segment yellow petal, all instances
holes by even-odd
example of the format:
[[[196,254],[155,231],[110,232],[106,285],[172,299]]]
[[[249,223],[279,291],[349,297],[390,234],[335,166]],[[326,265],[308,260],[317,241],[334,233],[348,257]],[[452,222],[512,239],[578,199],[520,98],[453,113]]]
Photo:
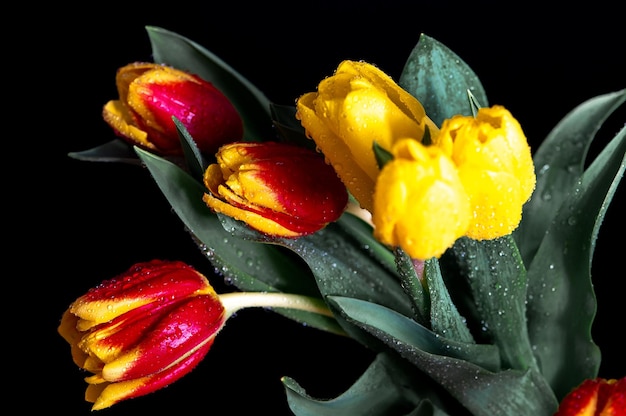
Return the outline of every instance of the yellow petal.
[[[399,246],[413,258],[423,260],[433,257],[439,257],[460,237],[464,235],[469,225],[470,213],[469,200],[458,176],[454,164],[435,146],[426,147],[414,140],[407,139],[399,142],[393,148],[394,159],[385,165],[378,179],[375,195],[373,218],[375,236],[382,242],[392,246]]]

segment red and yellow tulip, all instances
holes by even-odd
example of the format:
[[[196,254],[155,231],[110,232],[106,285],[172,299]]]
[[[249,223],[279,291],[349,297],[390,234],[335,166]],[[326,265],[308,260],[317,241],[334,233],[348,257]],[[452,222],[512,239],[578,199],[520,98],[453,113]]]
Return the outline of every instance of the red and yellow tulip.
[[[241,140],[243,135],[243,122],[237,110],[225,95],[212,84],[193,74],[167,66],[153,63],[136,62],[119,68],[116,75],[116,82],[119,99],[109,101],[103,108],[103,118],[113,129],[117,135],[131,144],[164,155],[182,154],[182,149],[178,133],[172,119],[173,115],[183,124],[193,138],[200,151],[207,154],[213,154],[221,145],[233,141]]]
[[[88,385],[84,399],[93,403],[93,410],[106,408],[123,400],[145,395],[168,385],[190,372],[207,354],[217,334],[224,325],[228,315],[219,297],[204,276],[183,262],[154,261],[137,264],[115,278],[102,283],[74,301],[63,315],[58,331],[70,345],[74,362],[81,368],[94,374],[85,379]]]
[[[222,146],[216,155],[217,163],[210,165],[204,173],[204,182],[209,192],[205,193],[203,199],[207,205],[215,211],[244,222],[254,229],[268,235],[291,238],[310,234],[319,230],[340,217],[347,205],[348,195],[344,186],[331,166],[326,163],[321,155],[311,150],[287,144],[274,142],[238,142]]]
[[[626,376],[618,380],[598,378],[586,380],[566,396],[561,402],[558,410],[553,416],[626,416]]]

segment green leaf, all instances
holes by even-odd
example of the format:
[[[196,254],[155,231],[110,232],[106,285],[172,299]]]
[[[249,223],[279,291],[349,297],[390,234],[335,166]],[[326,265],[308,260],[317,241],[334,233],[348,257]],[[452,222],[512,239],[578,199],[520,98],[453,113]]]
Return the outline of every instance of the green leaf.
[[[467,343],[474,343],[474,340],[463,319],[451,299],[446,286],[443,280],[437,259],[430,259],[425,262],[424,269],[424,274],[429,292],[430,302],[430,322],[432,330],[436,333],[440,335],[456,341]]]
[[[405,357],[415,353],[415,349],[430,355],[438,355],[455,358],[471,362],[478,366],[493,371],[500,370],[500,356],[497,348],[492,345],[460,342],[435,333],[412,319],[395,311],[388,307],[359,299],[336,296],[329,296],[328,300],[331,305],[335,305],[351,321],[376,336],[393,349],[399,352]]]
[[[475,102],[480,102],[483,106],[488,106],[488,100],[480,80],[469,66],[456,54],[444,45],[425,34],[421,34],[417,44],[408,57],[399,80],[399,85],[410,93],[420,101],[425,109],[426,113],[437,126],[441,126],[442,121],[457,114],[472,115],[472,107],[468,94],[468,90],[472,95]]]
[[[287,401],[292,412],[298,416],[341,416],[346,415],[379,416],[396,415],[429,416],[444,416],[457,413],[448,413],[442,409],[450,406],[442,401],[440,397],[428,387],[429,383],[424,378],[420,378],[403,363],[389,355],[380,353],[369,367],[353,385],[345,392],[336,398],[327,400],[320,400],[312,398],[294,379],[284,376],[282,380],[287,394]]]
[[[351,214],[346,213],[336,222],[328,224],[325,228],[313,234],[294,239],[270,237],[249,228],[241,222],[224,215],[218,215],[224,228],[233,235],[248,240],[285,247],[302,258],[313,274],[321,294],[324,298],[328,296],[348,296],[385,305],[410,316],[412,312],[410,301],[400,284],[394,265],[393,255],[372,237],[371,226]],[[372,337],[350,325],[343,328],[355,339],[368,347],[377,349],[378,340],[372,344]],[[294,279],[299,279],[298,275],[294,274]]]
[[[462,409],[451,407],[449,397],[445,402],[441,398],[441,393],[431,388],[432,384],[424,377],[414,371],[402,361],[388,354],[380,353],[357,381],[344,393],[333,399],[323,400],[313,399],[293,378],[283,377],[282,381],[285,387],[288,403],[291,410],[296,416],[341,416],[348,415],[371,416],[405,415],[418,416],[441,416],[454,415],[459,416]]]
[[[279,239],[275,243],[288,248],[301,257],[309,267],[315,277],[320,292],[324,298],[328,296],[346,296],[369,301],[388,306],[404,314],[410,315],[412,311],[409,300],[399,283],[397,275],[389,270],[371,255],[369,248],[365,247],[348,232],[336,223],[331,223],[321,230],[313,234],[296,239]],[[344,330],[357,340],[371,348],[376,348],[370,336],[348,325]]]
[[[279,105],[280,104],[271,103],[270,105],[271,115],[273,123],[284,142],[292,143],[313,150],[317,149],[314,141],[306,137],[305,131],[302,125],[295,117],[296,111],[295,106]]]
[[[356,244],[363,248],[371,257],[387,270],[395,274],[397,273],[395,259],[393,253],[384,245],[379,241],[374,238],[372,226],[356,216],[346,212],[339,219],[336,223],[340,227],[346,231],[355,240]]]
[[[241,239],[226,231],[217,217],[205,204],[202,200],[205,189],[186,172],[174,164],[148,152],[135,148],[137,153],[150,172],[159,187],[202,251],[221,275],[241,290],[254,291],[279,291],[316,297],[320,297],[313,278],[303,263],[291,253],[279,247]],[[324,330],[337,333],[342,332],[334,319],[316,314],[292,310],[276,309],[277,312],[297,321]]]
[[[467,316],[471,316],[475,327],[486,340],[499,348],[502,359],[502,368],[510,368],[524,371],[529,368],[538,370],[533,354],[526,325],[526,289],[527,283],[526,272],[518,250],[510,235],[498,239],[478,241],[464,237],[458,240],[439,260],[446,263],[444,276],[449,287],[464,293],[470,292],[472,305],[467,308]],[[454,292],[451,297],[456,300]],[[459,303],[459,308],[464,304]]]
[[[68,153],[68,156],[74,159],[92,162],[115,162],[137,165],[141,164],[136,155],[132,150],[131,146],[122,140],[117,139],[84,151],[72,152]]]
[[[193,138],[189,133],[184,125],[176,117],[172,117],[181,141],[181,143],[188,169],[193,176],[201,180],[204,172],[208,166],[204,159]]]
[[[313,234],[296,239],[284,239],[279,243],[289,248],[302,257],[311,269],[317,281],[321,293],[324,297],[337,295],[353,297],[385,305],[402,313],[410,314],[412,310],[407,297],[400,286],[397,275],[389,271],[377,261],[348,233],[335,223],[331,223],[323,229]]]
[[[600,363],[600,351],[591,338],[591,329],[597,306],[591,278],[591,263],[598,231],[607,208],[624,173],[626,161],[626,127],[622,129],[600,153],[583,175],[582,180],[560,205],[528,269],[529,288],[528,293],[528,322],[529,332],[542,372],[560,399],[583,380],[597,376]]]
[[[262,141],[267,140],[275,135],[271,128],[270,109],[270,102],[264,94],[258,88],[214,54],[195,42],[173,32],[155,26],[146,26],[151,45],[154,62],[168,65],[179,69],[193,73],[210,82],[226,95],[238,110],[244,122],[244,139],[251,141]]]
[[[430,326],[430,309],[431,305],[430,294],[426,284],[423,284],[415,269],[415,262],[403,249],[397,248],[394,251],[398,271],[402,286],[411,300],[414,311],[415,320],[425,326]]]
[[[377,141],[373,141],[373,150],[377,164],[379,169],[383,170],[382,169],[389,161],[393,160],[393,156],[391,152],[388,151],[379,145]],[[428,132],[428,129],[425,130]]]
[[[533,158],[537,177],[536,187],[531,199],[524,205],[522,220],[514,234],[525,264],[529,265],[554,217],[566,198],[571,194],[577,192],[576,188],[582,176],[588,151],[592,141],[605,120],[626,100],[626,89],[620,91],[595,97],[576,107],[557,124],[537,150]]]
[[[498,367],[499,359],[497,349],[489,345],[455,343],[442,337],[438,337],[425,329],[419,330],[418,324],[386,308],[355,299],[333,297],[328,300],[333,303],[356,324],[381,339],[390,347],[399,351],[401,356],[432,378],[475,416],[512,415],[528,416],[551,415],[556,411],[558,404],[552,391],[540,374],[533,370],[523,371],[516,370],[494,371]]]

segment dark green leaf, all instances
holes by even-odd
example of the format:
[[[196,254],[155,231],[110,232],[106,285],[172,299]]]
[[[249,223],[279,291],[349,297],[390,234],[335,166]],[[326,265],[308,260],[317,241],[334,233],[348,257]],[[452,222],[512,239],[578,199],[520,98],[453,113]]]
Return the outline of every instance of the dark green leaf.
[[[390,271],[372,256],[369,248],[364,246],[348,232],[336,223],[331,223],[323,229],[313,234],[296,239],[281,239],[275,243],[288,248],[301,257],[307,264],[315,277],[320,292],[324,298],[335,295],[352,297],[365,300],[387,306],[404,314],[410,315],[412,311],[409,300],[400,285],[396,274]],[[372,348],[376,348],[370,336],[361,332],[353,327],[348,326],[343,329],[360,342]]]
[[[460,342],[435,333],[411,319],[385,306],[353,298],[329,296],[328,300],[330,304],[334,304],[351,321],[378,337],[390,347],[399,352],[407,359],[407,354],[412,354],[414,349],[418,349],[422,353],[451,357],[471,362],[478,366],[493,371],[500,370],[500,358],[498,350],[495,346],[491,345]]]
[[[588,150],[595,136],[602,124],[626,99],[626,89],[620,91],[599,96],[589,100],[576,107],[557,124],[540,146],[533,157],[537,176],[536,188],[531,199],[524,205],[522,220],[514,234],[525,264],[529,265],[555,215],[565,199],[571,194],[577,192],[576,188],[582,176]]]
[[[411,300],[414,310],[414,316],[416,321],[425,326],[430,326],[430,312],[431,302],[427,284],[423,284],[421,279],[417,274],[414,261],[404,250],[397,248],[394,251],[398,271],[402,286]]]
[[[411,315],[410,300],[403,291],[395,270],[393,257],[389,251],[373,239],[370,226],[347,212],[337,222],[329,224],[323,229],[313,234],[294,239],[280,238],[272,238],[246,227],[243,223],[222,215],[218,216],[224,228],[233,235],[243,239],[281,246],[289,249],[302,258],[311,270],[317,282],[319,290],[323,297],[331,295],[349,296],[386,305],[405,314]],[[352,327],[343,327],[351,336],[371,348],[376,348],[371,342],[371,337]],[[298,275],[294,273],[293,279],[299,279]]]
[[[254,85],[218,57],[197,43],[173,32],[153,26],[146,27],[151,44],[153,57],[155,62],[169,65],[178,69],[193,73],[212,83],[229,98],[239,112],[244,122],[244,139],[250,141],[266,141],[275,136],[271,128],[270,109],[270,103],[266,96]]]
[[[452,340],[467,343],[474,343],[474,340],[463,319],[451,299],[446,286],[443,280],[437,259],[430,259],[425,262],[424,269],[424,278],[426,279],[430,300],[430,324],[433,331],[438,334]]]
[[[421,140],[422,144],[426,146],[430,146],[432,144],[432,140],[430,128],[429,129],[428,125],[425,125],[424,134]]]
[[[287,251],[276,246],[249,241],[239,238],[226,231],[217,217],[202,201],[204,190],[203,186],[177,166],[168,161],[136,147],[136,152],[147,167],[159,187],[200,248],[219,273],[241,290],[258,291],[279,291],[316,297],[320,297],[313,278],[300,260]],[[336,321],[327,317],[306,312],[280,309],[276,311],[290,318],[324,330],[341,333]]]
[[[524,371],[528,369],[538,370],[532,351],[526,325],[526,288],[527,284],[526,271],[514,241],[510,235],[498,239],[478,241],[464,237],[458,240],[442,260],[446,262],[454,261],[457,267],[456,273],[450,273],[452,269],[448,266],[446,275],[448,286],[459,290],[466,291],[464,284],[468,286],[476,315],[471,318],[478,323],[481,336],[498,347],[501,355],[503,368],[511,368]],[[456,297],[452,293],[453,301]]]
[[[139,165],[140,161],[138,160],[137,155],[133,152],[132,147],[125,142],[119,139],[117,139],[87,150],[75,152],[70,152],[68,156],[77,160],[95,162],[118,162]]]
[[[374,152],[374,156],[376,159],[376,164],[378,165],[378,169],[382,169],[385,165],[393,159],[393,155],[386,149],[380,146],[376,140],[372,144],[372,149]]]
[[[355,299],[341,298],[332,298],[328,301],[336,303],[338,308],[360,326],[387,343],[390,347],[399,351],[403,357],[432,378],[475,416],[512,415],[526,416],[551,415],[557,410],[558,403],[552,391],[540,374],[532,370],[522,371],[516,370],[490,371],[484,368],[498,365],[497,349],[492,346],[472,344],[455,344],[434,335],[428,337],[425,330],[419,331],[414,328],[419,325],[413,322],[407,323],[407,318],[399,317],[396,313],[385,308]],[[474,363],[483,360],[484,367]],[[452,355],[466,357],[467,359],[454,358]]]
[[[458,114],[472,115],[472,107],[468,94],[468,90],[472,94],[475,100],[485,106],[489,105],[487,97],[480,81],[474,72],[461,58],[448,48],[429,36],[422,34],[417,44],[410,54],[399,79],[399,85],[410,93],[421,102],[431,120],[438,126],[446,119]]]
[[[292,143],[312,150],[316,150],[316,145],[314,141],[306,136],[304,128],[295,117],[296,109],[294,106],[279,105],[280,104],[271,103],[270,105],[271,115],[273,123],[284,142]]]
[[[373,143],[373,150],[376,160],[379,169],[382,169],[385,165],[387,163],[393,159],[393,155],[388,151],[379,145],[375,140]]]
[[[479,109],[483,107],[484,106],[480,103],[478,101],[471,91],[468,90],[468,95],[470,102],[472,116],[476,117]]]
[[[591,263],[597,234],[607,208],[624,173],[626,161],[626,128],[622,128],[612,141],[608,144],[585,172],[576,192],[572,192],[562,203],[547,231],[528,270],[529,287],[528,292],[528,324],[530,336],[543,373],[560,399],[584,379],[593,378],[597,375],[600,363],[600,350],[591,339],[591,328],[597,307],[591,279]]]
[[[285,387],[289,406],[293,413],[298,416],[341,416],[348,415],[371,416],[407,415],[416,416],[444,416],[451,415],[460,416],[461,409],[454,409],[454,413],[447,413],[444,409],[450,408],[449,400],[445,402],[429,387],[433,385],[404,362],[381,352],[359,379],[345,392],[334,399],[324,400],[313,399],[295,380],[285,376],[282,380]]]
[[[201,179],[207,166],[205,161],[193,138],[188,132],[185,126],[176,117],[172,117],[179,135],[181,139],[181,143],[188,168],[193,177]]]
[[[357,216],[349,213],[344,213],[336,223],[354,238],[355,241],[371,256],[384,267],[393,274],[397,273],[395,261],[393,253],[384,245],[374,238],[372,226]]]

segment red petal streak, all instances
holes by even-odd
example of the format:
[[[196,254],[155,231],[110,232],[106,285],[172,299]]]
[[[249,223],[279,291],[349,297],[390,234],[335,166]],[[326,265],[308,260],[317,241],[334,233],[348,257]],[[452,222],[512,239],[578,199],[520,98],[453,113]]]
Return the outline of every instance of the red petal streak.
[[[214,291],[205,277],[183,262],[169,262],[154,260],[154,261],[136,264],[127,271],[112,279],[103,282],[98,286],[89,290],[86,294],[77,299],[72,308],[72,312],[81,318],[99,323],[108,321],[135,307],[157,300],[183,298],[197,292]]]
[[[222,327],[225,321],[225,310],[218,297],[207,295],[201,295],[186,300],[178,304],[167,316],[162,318],[150,332],[145,334],[137,348],[139,353],[137,359],[124,370],[122,379],[126,380],[138,378],[162,371],[184,358],[209,339],[214,337]],[[112,380],[107,369],[108,365],[103,368],[103,377],[108,380]],[[111,366],[117,366],[114,361]]]
[[[80,343],[81,349],[96,356],[105,363],[111,362],[125,352],[133,348],[145,337],[146,333],[151,330],[154,325],[177,306],[174,300],[169,302],[155,302],[144,305],[125,313],[110,321],[99,325],[91,329],[88,334],[83,337]]]

